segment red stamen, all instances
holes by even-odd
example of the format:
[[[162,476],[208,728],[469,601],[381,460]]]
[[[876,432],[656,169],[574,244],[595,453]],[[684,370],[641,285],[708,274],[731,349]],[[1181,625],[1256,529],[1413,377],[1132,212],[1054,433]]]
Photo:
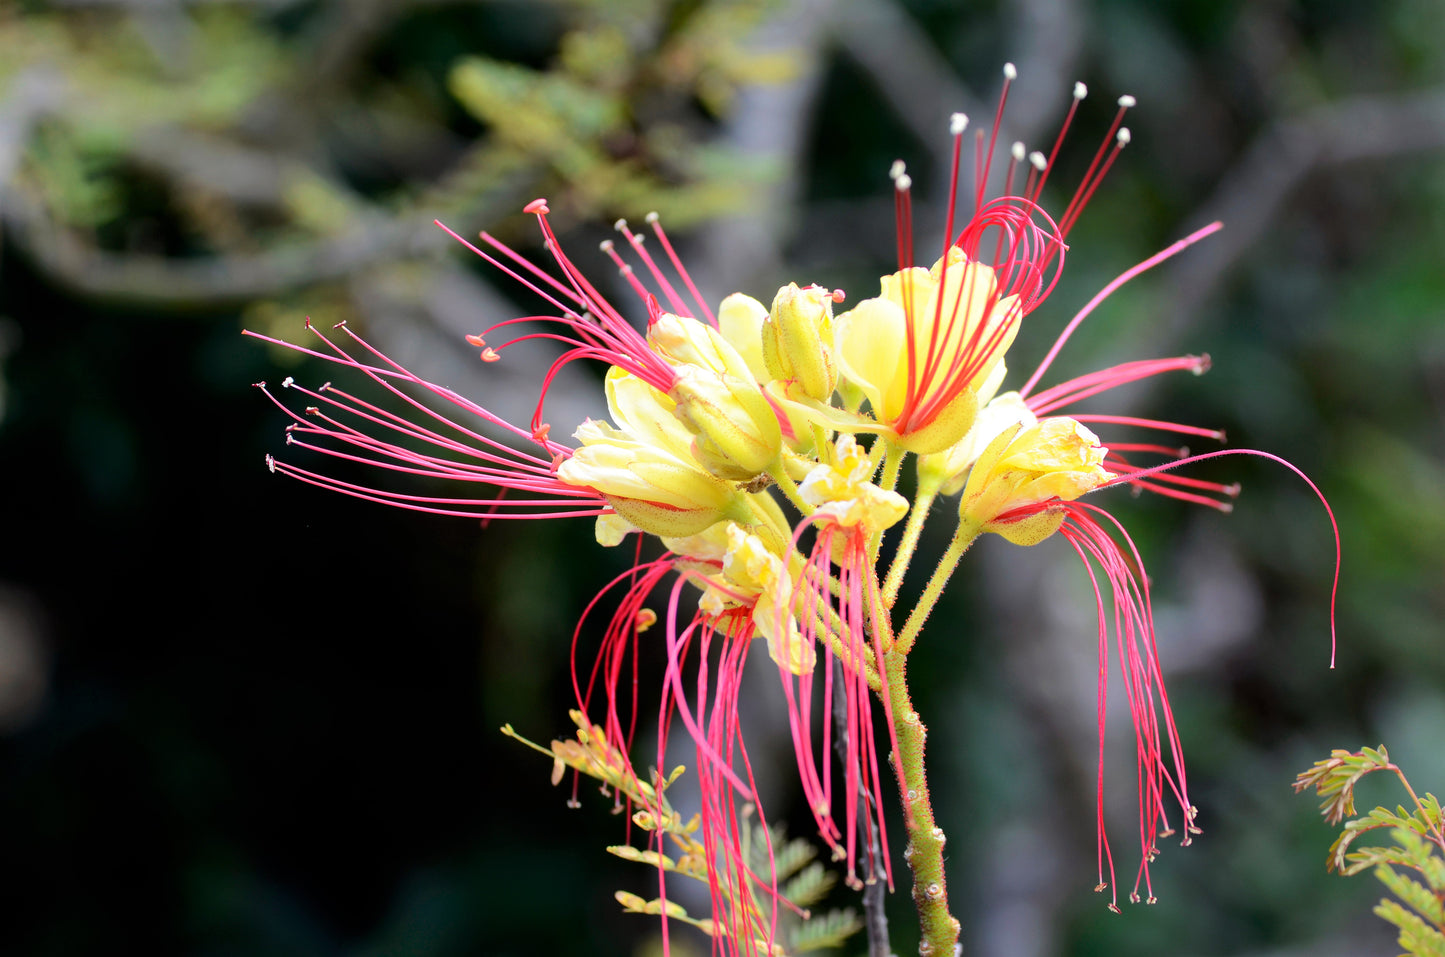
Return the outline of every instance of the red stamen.
[[[1066,326],[1039,366],[1019,393],[1026,398],[1076,329],[1109,295],[1133,278],[1174,256],[1189,246],[1223,228],[1223,223],[1216,222],[1196,231],[1126,271],[1108,284],[1085,305]]]
[[[613,227],[623,234],[633,249],[642,260],[655,280],[659,285],[673,310],[674,314],[691,318],[691,314],[669,281],[645,247],[644,242],[645,237],[634,233],[630,230],[625,219],[618,219]]]
[[[1052,148],[1042,169],[1038,180],[1026,195],[1033,201],[1037,203],[1064,140],[1077,111],[1079,103],[1087,96],[1087,87],[1081,82],[1076,81],[1070,106],[1057,135]]]
[[[700,312],[712,326],[717,327],[716,317],[699,292],[689,273],[685,268],[660,223],[660,218],[656,212],[647,213],[646,220],[652,227],[673,266],[683,281]]]

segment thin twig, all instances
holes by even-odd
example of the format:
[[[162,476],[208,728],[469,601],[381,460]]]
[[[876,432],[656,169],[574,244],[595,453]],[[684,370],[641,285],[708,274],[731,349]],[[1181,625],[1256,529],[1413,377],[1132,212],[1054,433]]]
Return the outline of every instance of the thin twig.
[[[865,924],[869,944],[868,957],[894,957],[889,940],[888,921],[886,913],[886,883],[870,874],[865,884],[862,896]],[[846,696],[839,694],[834,697],[833,716],[835,727],[835,749],[841,762],[848,761],[849,729]],[[882,852],[877,830],[871,814],[858,814],[858,829],[860,840],[869,849],[867,860],[877,861]],[[833,664],[835,685],[842,687],[845,680],[841,659],[834,657]],[[863,800],[871,802],[872,796],[865,791]]]

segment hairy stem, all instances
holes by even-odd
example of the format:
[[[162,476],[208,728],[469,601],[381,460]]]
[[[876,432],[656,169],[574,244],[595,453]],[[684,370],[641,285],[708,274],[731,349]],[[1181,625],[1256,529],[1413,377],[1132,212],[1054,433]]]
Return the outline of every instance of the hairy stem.
[[[774,482],[790,503],[806,517],[814,513],[814,508],[802,499],[797,485],[787,473],[785,466],[781,458],[769,472]]]
[[[896,553],[885,579],[883,590],[884,606],[890,609],[894,606],[903,578],[920,538],[923,527],[938,490],[937,483],[926,483],[920,476],[919,487]]]
[[[931,577],[918,603],[910,614],[898,639],[895,650],[901,655],[907,655],[922,628],[924,623],[936,604],[948,580],[964,553],[978,536],[978,529],[970,523],[961,521],[958,528],[943,558]]]
[[[927,783],[924,762],[926,730],[912,704],[907,686],[905,654],[896,647],[885,656],[889,700],[898,750],[895,756],[895,769],[900,776],[905,804],[905,824],[909,837],[905,856],[914,876],[913,897],[919,914],[921,938],[919,948],[920,957],[954,957],[961,925],[948,911],[946,885],[943,863],[944,832],[936,826]]]

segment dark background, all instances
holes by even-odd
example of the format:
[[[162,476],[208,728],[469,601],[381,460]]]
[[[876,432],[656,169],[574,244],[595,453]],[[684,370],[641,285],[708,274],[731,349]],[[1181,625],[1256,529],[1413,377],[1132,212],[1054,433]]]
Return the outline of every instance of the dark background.
[[[651,895],[652,875],[603,851],[622,836],[601,797],[568,811],[544,761],[496,733],[504,721],[538,741],[569,730],[566,653],[579,609],[628,557],[596,548],[588,520],[490,525],[394,512],[268,476],[262,454],[281,451],[283,419],[249,383],[331,375],[238,335],[243,326],[300,339],[302,317],[351,322],[394,354],[517,420],[529,415],[536,370],[481,373],[460,336],[516,311],[513,288],[428,225],[436,215],[466,234],[484,226],[536,254],[526,200],[547,194],[571,253],[600,282],[614,275],[594,246],[613,217],[661,210],[711,300],[739,288],[765,300],[786,280],[844,286],[856,300],[893,264],[888,163],[905,157],[918,186],[920,238],[939,234],[948,112],[990,113],[1004,59],[1020,65],[1006,136],[1046,147],[1076,78],[1092,89],[1054,184],[1076,182],[1120,92],[1139,95],[1132,142],[1072,236],[1065,280],[1009,353],[1016,376],[1030,370],[1072,311],[1120,271],[1215,217],[1226,231],[1116,295],[1078,335],[1047,382],[1128,358],[1209,351],[1215,370],[1122,393],[1108,408],[1224,428],[1233,446],[1275,451],[1311,474],[1334,504],[1344,545],[1338,669],[1328,671],[1331,546],[1327,521],[1307,488],[1283,468],[1246,458],[1207,463],[1197,474],[1245,485],[1233,516],[1115,492],[1106,504],[1135,534],[1153,577],[1161,645],[1205,835],[1186,851],[1168,846],[1153,870],[1160,903],[1111,916],[1093,893],[1093,596],[1062,540],[1024,551],[989,540],[968,556],[911,668],[930,735],[931,773],[967,954],[1394,954],[1393,933],[1367,912],[1377,887],[1323,873],[1331,832],[1288,783],[1328,749],[1386,742],[1422,791],[1445,788],[1445,561],[1445,335],[1440,304],[1445,293],[1445,14],[1436,0],[1350,2],[813,0],[809,2],[70,3],[0,5],[0,477],[0,862],[0,949],[14,954],[651,954],[655,923],[619,913],[614,889]],[[749,694],[778,818],[796,815],[766,667]],[[1133,867],[1127,715],[1112,715],[1119,764],[1108,785],[1122,878]],[[551,415],[572,423],[597,405],[581,373]],[[907,894],[890,901],[898,954],[915,947]]]

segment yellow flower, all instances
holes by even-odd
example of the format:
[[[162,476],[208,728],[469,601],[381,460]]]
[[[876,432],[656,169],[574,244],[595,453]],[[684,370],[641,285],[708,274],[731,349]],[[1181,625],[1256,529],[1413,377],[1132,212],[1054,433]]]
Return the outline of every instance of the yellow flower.
[[[781,427],[772,406],[753,380],[726,374],[715,374],[694,366],[679,368],[679,377],[669,396],[676,402],[675,415],[694,435],[693,455],[698,462],[715,476],[740,482],[747,481],[770,469],[778,463],[782,447]]]
[[[795,594],[792,576],[780,555],[768,546],[764,539],[731,521],[725,526],[726,545],[723,551],[721,572],[711,577],[699,604],[703,612],[716,617],[729,609],[751,606],[751,619],[757,632],[767,640],[771,659],[795,674],[810,674],[816,665],[816,651],[811,640],[804,639],[794,615]],[[712,554],[717,539],[712,532],[700,539],[690,539],[688,545],[699,545]]]
[[[694,366],[721,375],[730,375],[749,381],[755,381],[752,372],[745,358],[717,329],[694,318],[662,313],[649,325],[646,339],[651,349],[675,367]]]
[[[1048,418],[1026,429],[1019,423],[1001,431],[974,463],[960,502],[960,520],[982,532],[994,532],[1016,544],[1032,546],[1055,532],[1065,517],[1062,509],[1047,508],[1049,502],[1071,501],[1116,477],[1101,466],[1109,450],[1100,445],[1097,436],[1077,421],[1066,417]]]
[[[970,260],[954,246],[931,270],[915,266],[881,278],[881,296],[863,301],[837,319],[838,360],[844,377],[864,392],[878,421],[891,427],[904,447],[919,454],[938,452],[960,440],[972,424],[978,405],[977,392],[998,373],[1003,357],[1016,333],[1023,310],[1017,296],[1000,296],[993,268]]]
[[[801,497],[816,508],[815,515],[844,527],[862,526],[869,533],[878,532],[893,525],[908,513],[908,501],[898,493],[884,490],[870,482],[875,467],[866,450],[859,447],[853,436],[844,434],[836,442],[832,464],[820,464],[810,471],[799,487]]]
[[[756,299],[743,293],[732,293],[721,302],[717,315],[718,332],[741,356],[757,381],[764,384],[771,379],[762,353],[762,328],[769,315],[768,309]]]
[[[672,401],[629,372],[613,367],[606,377],[606,393],[610,414],[619,426],[588,420],[574,433],[582,446],[558,466],[558,476],[566,483],[596,489],[623,519],[650,534],[673,536],[694,535],[721,520],[740,494],[732,486],[705,471],[691,454],[692,435],[674,415]],[[598,526],[599,541],[606,545],[618,534],[615,525]]]

